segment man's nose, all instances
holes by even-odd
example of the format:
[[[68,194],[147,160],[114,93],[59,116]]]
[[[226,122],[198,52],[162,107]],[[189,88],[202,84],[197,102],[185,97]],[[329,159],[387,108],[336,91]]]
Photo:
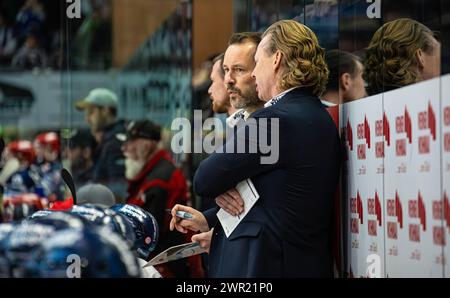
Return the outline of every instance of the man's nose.
[[[235,83],[235,81],[231,74],[231,72],[227,72],[229,73],[226,73],[224,80],[224,82],[226,86],[230,85],[234,85]]]

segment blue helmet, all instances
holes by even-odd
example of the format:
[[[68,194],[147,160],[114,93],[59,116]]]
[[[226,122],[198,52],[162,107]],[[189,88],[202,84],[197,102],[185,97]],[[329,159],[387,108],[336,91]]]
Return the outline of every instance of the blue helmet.
[[[139,257],[145,260],[147,260],[150,254],[156,247],[158,239],[159,233],[158,225],[156,219],[150,213],[139,207],[135,205],[125,204],[117,204],[113,206],[112,205],[111,209],[126,216],[130,219],[133,224],[133,228],[136,236],[136,240],[133,248],[136,249]]]
[[[0,242],[4,239],[13,231],[15,224],[13,223],[3,223],[1,224],[0,225]]]
[[[33,253],[30,260],[26,265],[27,277],[37,277],[72,278],[76,277],[87,278],[111,278],[140,277],[140,270],[137,259],[125,241],[119,235],[112,233],[107,227],[93,227],[95,228],[78,230],[72,229],[68,229],[57,232],[37,249]]]
[[[24,277],[23,265],[29,258],[31,251],[41,244],[43,240],[48,239],[56,230],[52,225],[28,223],[24,222],[16,226],[12,232],[2,241],[0,250],[1,252],[0,271],[6,277]]]
[[[131,221],[126,217],[112,210],[104,208],[100,206],[92,204],[85,204],[83,205],[74,205],[70,212],[83,217],[89,221],[97,225],[102,226],[106,226],[115,232],[119,234],[127,241],[131,247],[135,241],[135,236]]]
[[[5,240],[14,229],[15,225],[15,223],[2,223],[4,224],[0,224],[0,278],[10,277],[10,269],[9,262],[5,256],[4,245]]]
[[[0,249],[2,257],[0,263],[0,272],[11,277],[25,277],[24,265],[30,257],[31,252],[38,247],[57,231],[67,229],[81,229],[85,227],[86,223],[82,219],[70,214],[62,212],[55,212],[47,216],[24,220],[21,224],[16,225],[11,233],[1,242]]]
[[[55,213],[55,211],[49,210],[41,210],[34,212],[30,217],[29,215],[28,219],[34,219],[42,217],[46,217],[51,214],[54,213]]]
[[[73,214],[67,212],[59,211],[52,211],[42,210],[35,213],[30,217],[23,222],[26,223],[35,223],[44,224],[52,226],[57,230],[68,229],[68,228],[75,229],[82,229],[89,226],[93,224],[88,221],[83,217]]]
[[[87,204],[83,205],[74,205],[70,211],[70,213],[79,215],[83,217],[89,221],[94,223],[98,225],[103,225],[107,224],[111,221],[110,220],[106,215],[103,208],[102,207],[90,204]]]
[[[132,221],[129,218],[122,214],[106,208],[105,213],[110,215],[115,223],[115,225],[118,229],[119,234],[125,239],[130,247],[134,247],[133,246],[136,241],[136,234],[135,234]]]

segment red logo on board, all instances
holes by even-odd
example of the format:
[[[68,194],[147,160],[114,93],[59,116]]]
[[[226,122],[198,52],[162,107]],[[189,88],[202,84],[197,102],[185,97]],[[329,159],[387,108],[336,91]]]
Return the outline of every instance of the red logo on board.
[[[389,122],[387,118],[386,113],[384,113],[383,120],[383,133],[387,142],[387,145],[390,146],[390,131]]]
[[[410,145],[412,142],[412,125],[411,118],[408,111],[406,107],[405,106],[404,118],[404,122],[405,128],[404,128],[407,135],[407,140],[408,138]]]
[[[392,239],[396,239],[398,238],[397,223],[398,222],[388,222],[387,225],[388,238]]]
[[[349,121],[349,120],[348,118],[347,125],[347,138],[351,152],[353,149],[353,134],[351,125]]]

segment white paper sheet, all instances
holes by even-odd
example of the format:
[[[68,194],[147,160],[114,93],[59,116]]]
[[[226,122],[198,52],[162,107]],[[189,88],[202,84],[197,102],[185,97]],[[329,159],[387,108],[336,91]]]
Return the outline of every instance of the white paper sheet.
[[[237,216],[231,215],[225,211],[221,208],[217,214],[217,216],[220,221],[226,236],[228,238],[235,229],[250,210],[259,198],[259,195],[250,179],[247,179],[237,184],[236,189],[240,194],[244,202],[244,209],[243,213]]]

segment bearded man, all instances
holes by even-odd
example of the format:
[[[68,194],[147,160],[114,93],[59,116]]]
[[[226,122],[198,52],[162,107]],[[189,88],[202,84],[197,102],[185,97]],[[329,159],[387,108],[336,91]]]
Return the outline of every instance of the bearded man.
[[[116,134],[117,138],[123,142],[122,149],[125,159],[125,176],[128,181],[128,195],[125,203],[136,205],[151,213],[157,221],[160,233],[157,247],[150,258],[172,246],[185,243],[185,236],[178,233],[170,232],[168,228],[170,217],[166,210],[179,203],[188,204],[188,196],[186,180],[180,169],[176,167],[168,152],[162,149],[159,145],[161,137],[160,127],[148,120],[132,121],[127,125],[125,134]],[[163,277],[189,277],[189,267],[187,259],[168,263],[156,267]]]

